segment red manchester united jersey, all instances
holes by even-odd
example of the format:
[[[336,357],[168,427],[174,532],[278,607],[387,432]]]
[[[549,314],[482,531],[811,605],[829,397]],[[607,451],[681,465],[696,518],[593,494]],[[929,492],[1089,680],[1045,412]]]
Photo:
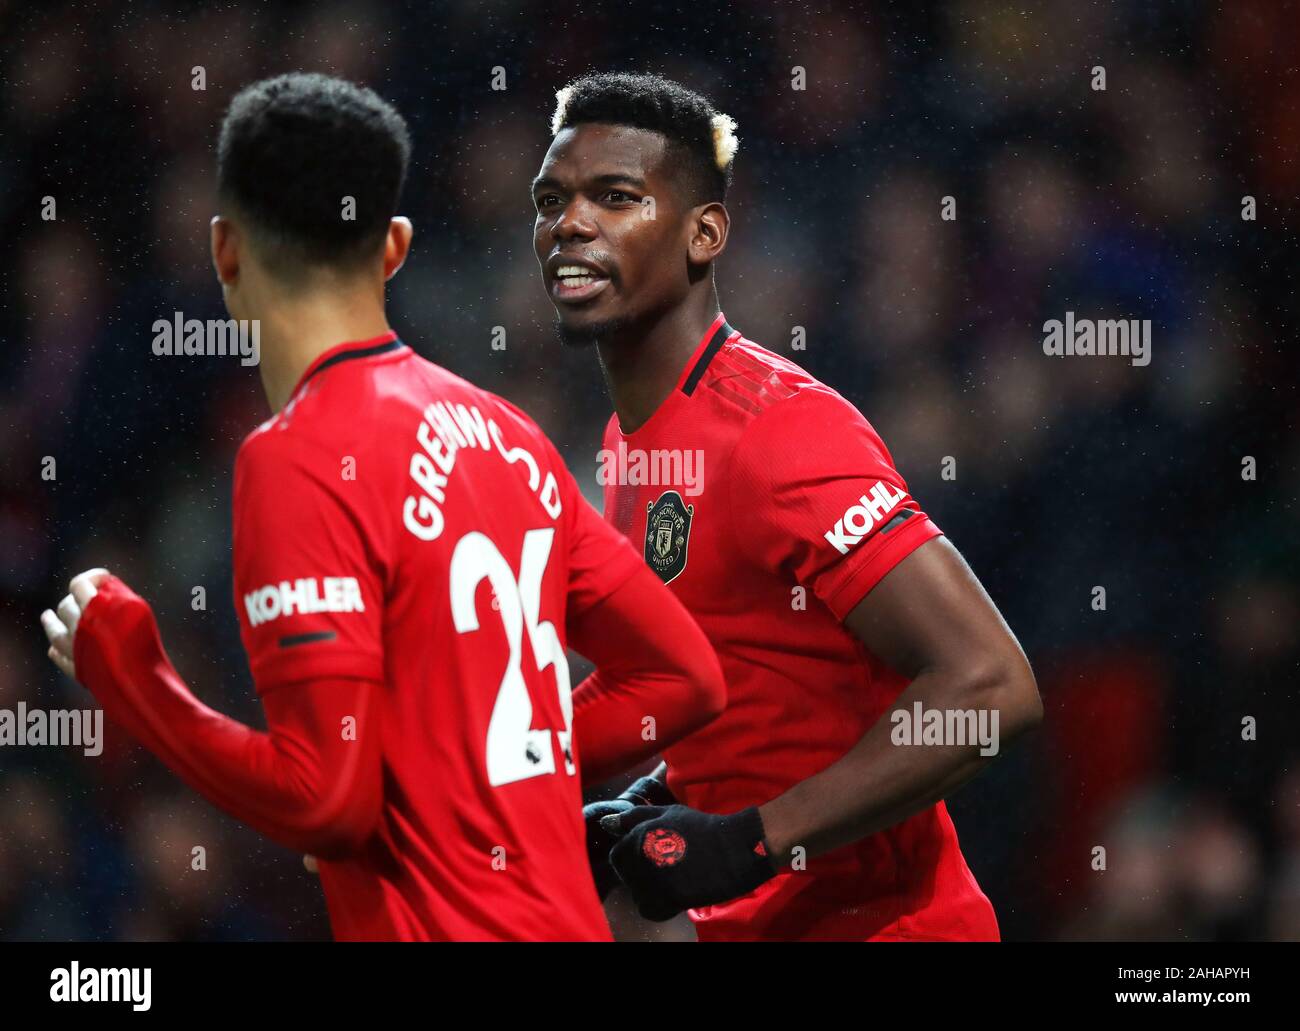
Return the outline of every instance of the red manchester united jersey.
[[[613,417],[605,434],[605,513],[693,614],[718,652],[729,691],[724,715],[666,751],[670,788],[684,804],[717,814],[766,803],[841,758],[888,709],[907,684],[845,629],[841,621],[896,564],[941,532],[912,499],[881,439],[854,406],[791,362],[745,339],[719,315],[683,372],[675,390],[640,428],[626,435]],[[883,832],[808,861],[806,871],[784,873],[744,898],[691,912],[700,939],[935,938],[997,938],[996,917],[961,855],[952,823],[942,802]]]
[[[610,939],[588,869],[580,795],[570,741],[571,709],[564,637],[566,606],[596,605],[638,569],[639,556],[584,502],[554,448],[531,421],[511,405],[432,364],[391,336],[334,348],[312,363],[283,411],[251,434],[240,449],[235,479],[234,580],[242,634],[258,692],[310,690],[313,678],[359,677],[381,684],[384,813],[380,830],[358,857],[319,864],[334,934],[343,939]]]

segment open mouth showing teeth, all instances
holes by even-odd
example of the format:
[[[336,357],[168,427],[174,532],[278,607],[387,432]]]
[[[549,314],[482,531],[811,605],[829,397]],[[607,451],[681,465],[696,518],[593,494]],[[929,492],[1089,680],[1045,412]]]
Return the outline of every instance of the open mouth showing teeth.
[[[610,284],[609,278],[589,266],[573,264],[569,264],[556,267],[552,290],[552,296],[555,301],[566,304],[584,304],[591,301],[603,292]]]
[[[565,265],[556,270],[556,277],[561,285],[572,288],[588,286],[604,278],[595,273],[592,269],[583,266],[573,265]]]

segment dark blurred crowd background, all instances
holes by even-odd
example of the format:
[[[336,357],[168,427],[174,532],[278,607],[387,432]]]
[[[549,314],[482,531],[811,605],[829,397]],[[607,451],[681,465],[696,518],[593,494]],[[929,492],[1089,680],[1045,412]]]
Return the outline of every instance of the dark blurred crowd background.
[[[260,721],[231,606],[230,479],[238,442],[268,414],[256,371],[231,359],[154,357],[154,319],[225,317],[207,253],[216,130],[231,95],[253,79],[290,70],[321,70],[370,84],[407,115],[416,145],[403,208],[417,226],[413,257],[391,286],[391,321],[417,351],[525,407],[554,439],[594,502],[600,433],[610,411],[594,353],[560,346],[532,252],[529,183],[546,149],[554,89],[587,70],[659,71],[702,91],[740,123],[731,244],[717,271],[724,312],[748,337],[796,360],[858,405],[885,438],[913,493],[966,556],[1031,656],[1046,704],[1044,728],[949,800],[964,850],[1010,938],[1300,939],[1300,762],[1296,627],[1298,614],[1295,223],[1300,184],[1300,20],[1289,3],[1026,3],[711,5],[680,2],[569,8],[529,1],[399,6],[351,0],[334,4],[0,4],[0,708],[90,706],[91,698],[48,664],[38,617],[80,569],[105,564],[152,601],[174,662],[203,700],[249,723]],[[297,939],[329,936],[319,888],[297,858],[224,817],[111,727],[99,758],[72,748],[0,747],[0,939]],[[1065,315],[1152,320],[1152,360],[1045,356],[1042,323]],[[690,938],[689,924],[643,925],[616,896],[610,916],[621,938]]]

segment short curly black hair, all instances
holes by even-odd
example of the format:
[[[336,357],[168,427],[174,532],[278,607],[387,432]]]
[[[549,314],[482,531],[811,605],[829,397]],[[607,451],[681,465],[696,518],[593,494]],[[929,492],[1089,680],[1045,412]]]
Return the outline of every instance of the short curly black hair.
[[[600,73],[581,77],[557,92],[557,106],[552,119],[552,134],[582,123],[606,123],[654,131],[666,137],[674,153],[670,154],[672,165],[678,169],[686,196],[693,205],[724,200],[731,180],[736,144],[735,121],[717,111],[705,97],[660,75],[625,73]]]
[[[292,73],[256,82],[236,94],[222,123],[218,147],[218,197],[248,222],[260,252],[274,271],[290,277],[310,266],[352,267],[376,255],[396,209],[409,164],[410,140],[405,120],[393,107],[368,88],[321,74]]]

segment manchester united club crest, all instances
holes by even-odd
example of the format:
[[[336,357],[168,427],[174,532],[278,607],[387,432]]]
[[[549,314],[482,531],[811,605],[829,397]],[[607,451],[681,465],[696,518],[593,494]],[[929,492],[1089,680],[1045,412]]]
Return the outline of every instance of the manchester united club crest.
[[[666,491],[658,500],[647,504],[648,514],[644,553],[645,561],[666,584],[682,573],[686,564],[690,530],[695,505],[687,505],[677,491]]]
[[[677,831],[664,828],[658,828],[647,832],[643,842],[643,851],[646,857],[657,866],[674,866],[685,857],[687,846],[684,837]]]

